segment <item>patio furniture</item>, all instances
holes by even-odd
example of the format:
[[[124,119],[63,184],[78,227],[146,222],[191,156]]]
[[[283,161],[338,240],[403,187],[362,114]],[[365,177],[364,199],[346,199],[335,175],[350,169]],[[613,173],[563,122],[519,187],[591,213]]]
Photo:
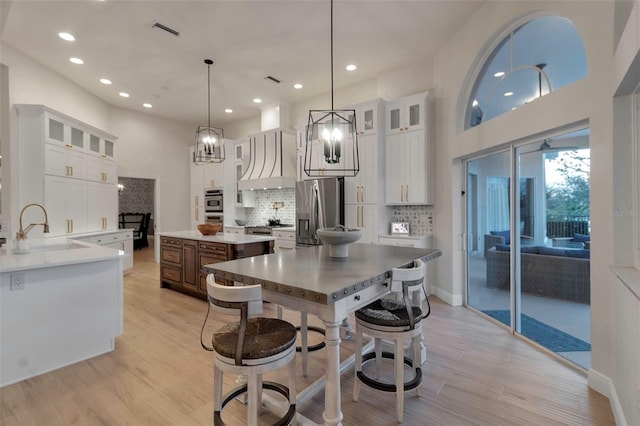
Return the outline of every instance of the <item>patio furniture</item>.
[[[490,233],[484,235],[484,255],[486,259],[488,250],[497,245],[510,245],[510,236],[509,231],[490,231]],[[520,240],[522,245],[530,245],[534,243],[532,236],[521,235]]]
[[[590,303],[590,267],[589,250],[583,250],[545,247],[543,246],[521,247],[521,286],[522,292],[541,296],[557,298],[582,303]],[[487,288],[509,289],[510,283],[510,254],[508,246],[499,245],[487,251],[486,284]]]

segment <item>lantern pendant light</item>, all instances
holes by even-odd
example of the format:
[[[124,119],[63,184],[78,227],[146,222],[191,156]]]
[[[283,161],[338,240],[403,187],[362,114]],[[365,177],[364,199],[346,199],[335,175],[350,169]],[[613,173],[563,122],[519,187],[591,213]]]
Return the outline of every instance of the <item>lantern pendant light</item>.
[[[337,177],[341,176],[350,177],[356,176],[359,171],[359,158],[357,136],[356,115],[354,109],[334,109],[333,47],[333,0],[331,0],[331,110],[310,110],[306,132],[304,171],[309,177]]]
[[[209,59],[205,59],[204,61],[208,68],[208,126],[198,126],[196,134],[196,143],[193,154],[193,161],[195,164],[214,163],[219,163],[225,160],[225,151],[223,129],[211,126],[211,98],[210,67],[214,62]]]

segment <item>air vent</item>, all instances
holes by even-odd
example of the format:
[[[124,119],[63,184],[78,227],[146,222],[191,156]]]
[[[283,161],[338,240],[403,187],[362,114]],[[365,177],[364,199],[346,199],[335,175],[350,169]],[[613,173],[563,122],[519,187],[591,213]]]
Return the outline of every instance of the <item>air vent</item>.
[[[267,76],[264,78],[273,81],[271,82],[277,83],[281,83],[281,81],[272,76]]]
[[[165,31],[175,36],[179,36],[180,33],[177,31],[158,22],[155,22],[152,26],[152,27],[156,27]]]

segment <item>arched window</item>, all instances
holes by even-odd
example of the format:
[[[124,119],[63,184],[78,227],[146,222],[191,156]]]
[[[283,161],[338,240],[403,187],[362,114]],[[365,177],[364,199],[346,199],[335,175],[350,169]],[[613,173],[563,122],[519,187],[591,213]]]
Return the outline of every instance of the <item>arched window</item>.
[[[557,89],[571,84],[587,76],[587,65],[585,51],[580,35],[572,22],[565,18],[557,16],[546,16],[533,19],[513,30],[503,39],[489,56],[475,82],[466,109],[464,126],[465,130],[522,106]]]

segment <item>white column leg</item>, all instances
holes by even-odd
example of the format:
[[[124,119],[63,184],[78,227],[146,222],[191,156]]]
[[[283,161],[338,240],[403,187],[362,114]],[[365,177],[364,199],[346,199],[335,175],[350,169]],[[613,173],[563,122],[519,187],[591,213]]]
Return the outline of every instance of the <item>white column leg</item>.
[[[220,411],[222,402],[223,390],[222,386],[223,384],[223,373],[216,365],[214,360],[213,383],[213,401],[214,411]]]
[[[380,377],[381,366],[382,360],[382,341],[381,339],[376,337],[374,340],[375,344],[374,343],[375,359],[375,379],[379,379]]]
[[[306,312],[301,312],[301,324],[300,328],[301,338],[301,346],[302,368],[303,377],[307,377],[307,370],[308,348],[308,316]]]
[[[325,400],[325,410],[323,414],[324,424],[330,426],[342,426],[343,414],[341,410],[340,362],[339,350],[341,341],[340,334],[340,326],[341,322],[331,322],[325,321],[325,339],[326,347],[325,351],[326,357],[326,377]]]
[[[420,363],[417,365],[422,365],[426,360],[426,348],[424,344],[424,341],[422,333],[422,325],[419,325],[421,332],[419,342],[420,358],[415,358],[417,359],[413,361]],[[423,291],[419,290],[412,293],[412,305],[419,307],[425,312],[424,307],[425,303],[423,303],[424,297]],[[426,286],[426,278],[424,283]]]
[[[357,373],[362,370],[362,342],[363,334],[361,330],[356,323],[355,349],[355,356],[354,377],[353,400],[358,401],[359,394],[361,386],[360,380],[357,376]]]
[[[296,389],[296,361],[294,356],[289,365],[289,404],[296,404],[296,396],[297,398]],[[292,426],[297,426],[297,421],[295,416],[293,421]],[[297,411],[298,406],[295,410]]]
[[[418,362],[417,360],[419,360],[421,355],[420,351],[420,347],[421,335],[422,337],[421,333],[420,335],[413,338],[413,361],[414,371],[418,368],[422,367],[421,366]],[[420,386],[419,386],[417,387],[416,388],[416,395],[420,397]]]
[[[257,426],[258,410],[258,394],[257,383],[258,381],[256,371],[250,368],[248,378],[248,391],[247,418],[249,426]]]
[[[399,423],[403,423],[404,385],[404,343],[402,338],[397,337],[395,343],[395,360],[396,392],[396,400],[397,418]]]

